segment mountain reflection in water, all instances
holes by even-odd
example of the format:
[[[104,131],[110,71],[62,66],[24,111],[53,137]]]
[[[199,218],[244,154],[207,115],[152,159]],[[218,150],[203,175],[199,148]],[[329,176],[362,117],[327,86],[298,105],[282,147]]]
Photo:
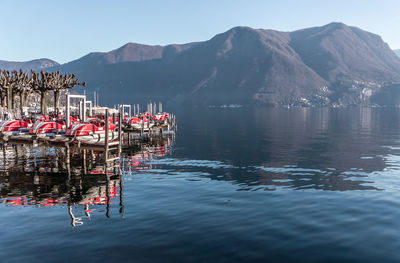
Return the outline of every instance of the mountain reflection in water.
[[[179,127],[176,140],[156,141],[124,147],[118,166],[105,169],[99,153],[86,152],[87,159],[82,158],[82,154],[71,149],[69,163],[65,149],[6,145],[0,152],[0,257],[11,262],[42,262],[45,255],[47,261],[64,262],[102,261],[181,262],[399,262],[400,196],[399,176],[400,168],[400,109],[366,108],[353,108],[341,109],[325,108],[253,109],[243,108],[219,108],[178,111]]]

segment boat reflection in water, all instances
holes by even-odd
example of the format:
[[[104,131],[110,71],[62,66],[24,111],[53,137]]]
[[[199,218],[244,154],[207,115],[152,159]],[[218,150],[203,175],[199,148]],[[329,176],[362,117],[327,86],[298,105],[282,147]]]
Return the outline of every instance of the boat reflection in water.
[[[136,170],[144,170],[153,169],[151,160],[156,159],[162,158],[171,153],[173,140],[170,138],[166,138],[162,140],[155,140],[150,144],[142,144],[130,149],[123,152],[120,161],[121,161],[120,166],[123,174],[130,174]]]
[[[124,212],[123,191],[123,175],[139,169],[150,169],[151,165],[149,161],[154,158],[162,158],[171,151],[172,141],[169,137],[149,143],[143,143],[127,147],[116,160],[111,163],[104,162],[102,153],[86,150],[74,149],[69,152],[62,148],[40,147],[34,147],[26,145],[3,145],[0,151],[0,204],[18,207],[32,206],[39,207],[65,206],[71,219],[71,226],[77,226],[84,224],[84,220],[90,218],[91,213],[104,207],[106,216],[110,217],[111,205],[118,204],[121,218]]]

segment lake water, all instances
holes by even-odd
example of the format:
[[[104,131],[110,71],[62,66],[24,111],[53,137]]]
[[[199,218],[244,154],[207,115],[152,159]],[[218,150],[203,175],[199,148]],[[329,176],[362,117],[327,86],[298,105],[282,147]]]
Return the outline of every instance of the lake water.
[[[211,108],[176,112],[179,126],[176,139],[131,151],[122,159],[123,177],[102,175],[101,165],[91,164],[89,171],[84,171],[78,158],[71,161],[69,172],[59,149],[35,147],[8,146],[0,151],[0,262],[89,262],[93,261],[180,262],[339,262],[400,262],[400,109],[359,108],[339,109],[296,108],[284,109]]]

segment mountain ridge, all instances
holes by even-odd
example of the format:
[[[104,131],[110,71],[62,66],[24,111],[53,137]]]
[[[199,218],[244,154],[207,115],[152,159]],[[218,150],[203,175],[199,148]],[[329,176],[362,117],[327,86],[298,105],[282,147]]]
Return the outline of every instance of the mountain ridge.
[[[97,91],[104,97],[107,104],[142,102],[160,100],[175,105],[214,105],[233,104],[275,106],[282,105],[307,106],[326,105],[338,106],[361,105],[386,105],[396,103],[397,89],[400,79],[400,59],[378,35],[338,22],[334,22],[326,25],[287,32],[238,26],[216,35],[209,40],[184,44],[172,44],[163,46],[128,43],[109,52],[94,52],[70,62],[52,67],[47,70],[60,70],[66,73],[74,73],[88,84],[87,92]]]
[[[288,105],[310,106],[315,105],[330,105],[339,106],[385,104],[390,95],[382,86],[400,82],[400,60],[379,36],[355,27],[348,26],[342,23],[333,22],[327,25],[288,32],[265,29],[257,29],[241,26],[232,28],[205,41],[179,45],[155,46],[158,52],[153,52],[151,56],[144,56],[134,61],[120,57],[115,63],[105,60],[76,68],[83,79],[93,84],[92,89],[105,94],[108,101],[115,103],[124,102],[135,98],[141,101],[156,99],[187,105],[217,105],[233,103],[248,105],[263,105],[267,106]],[[134,47],[138,49],[147,49],[148,45]],[[65,64],[56,68],[65,70]],[[167,52],[173,48],[177,52]],[[81,59],[73,62],[79,64]]]
[[[42,59],[36,59],[28,61],[18,62],[20,61],[10,61],[0,60],[0,69],[7,70],[20,70],[18,69],[28,70],[28,71],[32,69],[32,70],[39,71],[43,69],[45,69],[50,68],[61,65],[59,63],[53,60],[45,58],[40,58]]]

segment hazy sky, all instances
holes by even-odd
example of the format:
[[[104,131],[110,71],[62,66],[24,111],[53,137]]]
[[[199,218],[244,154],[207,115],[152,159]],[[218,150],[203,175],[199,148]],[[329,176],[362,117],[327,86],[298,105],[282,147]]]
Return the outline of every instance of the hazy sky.
[[[309,27],[322,25],[335,21],[358,27],[380,35],[394,49],[400,49],[400,0],[337,0],[333,1],[315,0],[229,0],[142,0],[138,1],[108,0],[70,0],[66,1],[48,0],[0,0],[1,22],[0,60],[22,61],[45,57],[64,63],[78,58],[92,51],[108,51],[119,47],[128,42],[163,45],[173,43],[182,43],[206,40],[217,34],[239,25],[261,28],[288,31]]]

